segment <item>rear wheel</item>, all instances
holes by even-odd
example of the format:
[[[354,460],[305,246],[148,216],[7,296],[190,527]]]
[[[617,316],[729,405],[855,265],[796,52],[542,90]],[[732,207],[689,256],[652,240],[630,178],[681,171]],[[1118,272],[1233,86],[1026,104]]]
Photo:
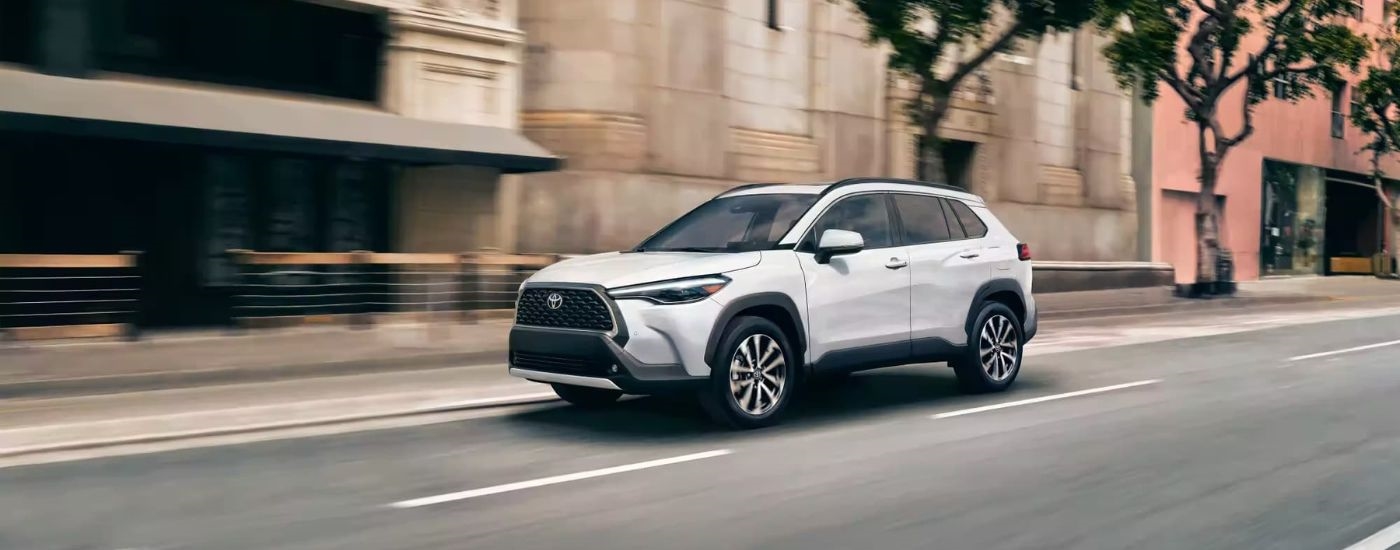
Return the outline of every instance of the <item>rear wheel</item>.
[[[743,317],[731,324],[722,342],[720,357],[724,362],[714,366],[708,383],[701,393],[701,403],[710,416],[720,423],[734,428],[749,429],[771,425],[777,422],[788,405],[794,388],[797,359],[787,338],[778,326],[766,319],[755,317]]]
[[[992,302],[984,305],[973,324],[966,349],[963,356],[952,362],[960,387],[970,393],[986,393],[1003,391],[1011,386],[1019,373],[1023,355],[1024,333],[1020,320],[1010,308],[1000,303]]]
[[[565,401],[574,405],[586,408],[602,408],[613,404],[623,395],[620,391],[586,387],[561,384],[553,384],[552,388],[559,397]]]

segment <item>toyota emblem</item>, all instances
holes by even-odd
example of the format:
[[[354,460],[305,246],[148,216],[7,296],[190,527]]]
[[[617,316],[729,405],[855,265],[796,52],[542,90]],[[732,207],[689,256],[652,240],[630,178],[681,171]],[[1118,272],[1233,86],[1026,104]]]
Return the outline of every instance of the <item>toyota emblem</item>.
[[[563,296],[558,293],[551,293],[547,298],[547,307],[552,310],[557,310],[562,307],[564,300]]]

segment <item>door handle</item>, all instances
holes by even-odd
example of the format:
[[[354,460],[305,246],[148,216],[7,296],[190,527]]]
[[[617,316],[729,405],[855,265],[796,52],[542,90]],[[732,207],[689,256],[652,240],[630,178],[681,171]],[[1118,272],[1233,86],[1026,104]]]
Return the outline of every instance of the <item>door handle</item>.
[[[900,269],[908,266],[908,261],[903,259],[897,258],[892,258],[887,262],[886,267],[890,269]]]
[[[961,258],[966,259],[974,259],[980,257],[980,253],[968,253],[960,255]]]

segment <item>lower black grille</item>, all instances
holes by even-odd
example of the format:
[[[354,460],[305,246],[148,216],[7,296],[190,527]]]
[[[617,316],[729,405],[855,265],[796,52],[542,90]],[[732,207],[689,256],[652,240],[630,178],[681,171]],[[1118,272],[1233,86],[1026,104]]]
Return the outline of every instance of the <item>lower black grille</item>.
[[[521,294],[517,307],[516,323],[522,325],[551,328],[561,328],[602,331],[610,331],[615,327],[611,311],[598,294],[594,291],[581,289],[540,289],[527,289]]]
[[[511,363],[514,367],[545,372],[583,376],[606,376],[608,364],[575,357],[523,352],[513,352]]]

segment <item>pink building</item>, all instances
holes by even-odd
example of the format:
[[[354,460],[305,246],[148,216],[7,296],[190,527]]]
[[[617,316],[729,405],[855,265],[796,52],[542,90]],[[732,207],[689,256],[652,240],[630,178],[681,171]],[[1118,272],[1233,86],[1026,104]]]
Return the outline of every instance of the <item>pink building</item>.
[[[1254,135],[1230,152],[1224,163],[1216,192],[1222,207],[1221,229],[1223,243],[1234,254],[1235,280],[1245,281],[1280,275],[1372,273],[1375,256],[1385,250],[1388,217],[1369,182],[1369,154],[1361,150],[1368,139],[1348,122],[1353,85],[1364,76],[1364,70],[1336,94],[1320,91],[1312,98],[1293,104],[1274,98],[1256,107]],[[1182,101],[1164,84],[1159,100],[1151,107],[1150,155],[1138,169],[1150,173],[1151,259],[1174,265],[1178,283],[1194,282],[1196,273],[1194,212],[1200,188],[1197,128],[1185,119]],[[1378,32],[1384,0],[1364,0],[1356,30],[1373,35]],[[1239,93],[1222,102],[1225,131],[1234,132],[1242,124]],[[1400,174],[1400,164],[1391,158],[1383,167],[1388,174]],[[1271,85],[1271,95],[1291,83],[1281,79]]]

